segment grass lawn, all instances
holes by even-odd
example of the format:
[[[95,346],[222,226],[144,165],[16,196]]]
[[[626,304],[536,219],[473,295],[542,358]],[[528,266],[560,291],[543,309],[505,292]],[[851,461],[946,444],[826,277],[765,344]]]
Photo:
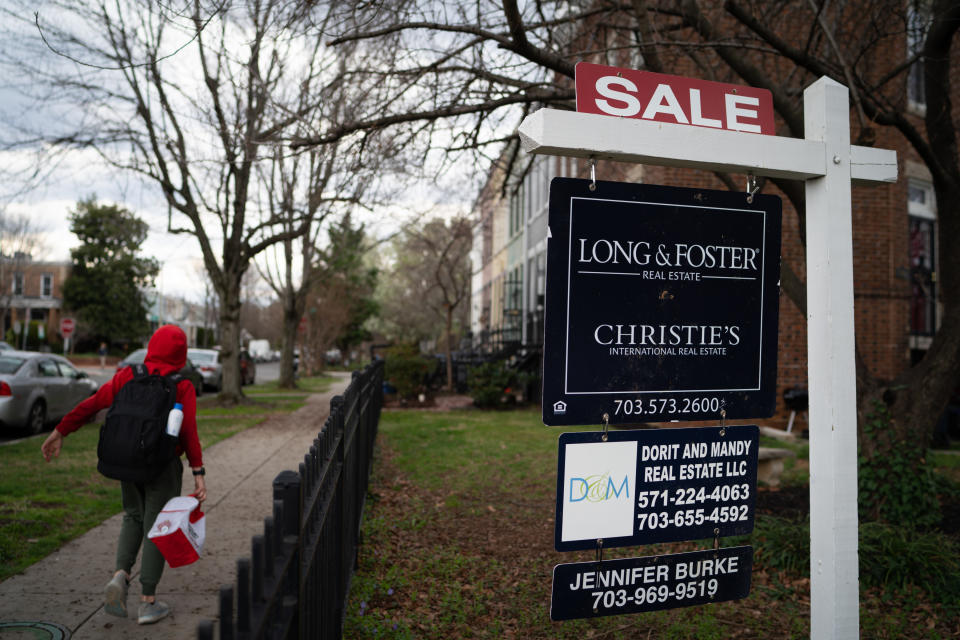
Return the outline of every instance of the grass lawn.
[[[47,465],[38,451],[47,433],[0,447],[0,581],[14,575],[120,511],[120,484],[104,477],[96,471],[99,425],[89,424],[66,438],[59,458]],[[333,378],[319,377],[298,381],[300,389],[286,393],[270,383],[248,387],[245,391],[251,402],[228,408],[215,407],[213,396],[201,398],[198,420],[202,446],[208,447],[241,431],[261,423],[271,414],[293,411],[302,406],[309,392],[318,392],[330,387]]]
[[[809,638],[809,581],[804,563],[806,533],[801,522],[759,516],[752,539],[724,539],[722,545],[754,544],[756,548],[751,594],[745,600],[634,615],[554,623],[549,618],[552,571],[555,564],[595,560],[593,552],[558,553],[553,549],[558,430],[542,426],[538,410],[495,412],[469,411],[383,411],[357,572],[353,578],[344,638],[551,638],[655,638],[660,639]],[[957,607],[944,606],[910,581],[887,588],[862,587],[861,626],[864,638],[952,638],[960,623]],[[642,556],[707,548],[706,541],[605,550],[605,558]],[[764,490],[771,494],[787,493],[805,481],[806,443],[798,443],[781,490]]]

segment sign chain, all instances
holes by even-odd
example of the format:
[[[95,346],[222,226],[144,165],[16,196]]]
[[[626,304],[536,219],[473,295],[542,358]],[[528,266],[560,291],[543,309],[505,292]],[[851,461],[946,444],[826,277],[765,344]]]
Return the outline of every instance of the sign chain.
[[[596,558],[596,568],[594,574],[594,583],[599,584],[600,565],[602,564],[603,560],[603,539],[597,539]],[[594,609],[594,613],[598,613],[598,609],[595,605]]]

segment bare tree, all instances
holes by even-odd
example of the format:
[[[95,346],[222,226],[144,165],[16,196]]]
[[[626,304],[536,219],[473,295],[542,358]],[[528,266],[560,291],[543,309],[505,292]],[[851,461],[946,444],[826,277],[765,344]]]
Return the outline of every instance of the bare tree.
[[[323,371],[326,361],[326,354],[335,344],[337,339],[349,324],[351,311],[350,306],[345,303],[350,293],[350,287],[347,281],[341,277],[317,279],[311,287],[306,301],[303,328],[299,333],[301,349],[300,365],[306,375],[313,375]]]
[[[473,233],[471,221],[463,215],[446,221],[438,217],[415,227],[408,227],[397,243],[395,260],[390,274],[384,281],[384,314],[389,330],[401,337],[417,339],[440,337],[443,345],[446,359],[446,381],[448,390],[453,390],[453,353],[455,341],[455,325],[465,326],[467,306],[463,303],[469,298],[471,275],[468,256]],[[438,333],[435,329],[438,320],[443,325],[443,331]]]
[[[322,264],[322,253],[319,246],[330,221],[343,221],[355,208],[372,206],[383,198],[376,194],[381,176],[394,170],[390,165],[400,154],[381,147],[375,153],[357,154],[332,143],[312,148],[307,152],[291,156],[278,153],[273,157],[267,176],[262,180],[272,217],[279,220],[282,229],[293,231],[299,227],[302,231],[298,236],[285,239],[263,255],[257,267],[281,302],[283,309],[283,336],[281,344],[280,386],[286,388],[295,387],[293,359],[300,323],[304,317],[309,297],[327,273]],[[346,301],[330,298],[328,303],[346,306]],[[319,329],[311,325],[311,335],[318,334]],[[313,316],[311,323],[317,322],[320,318]]]
[[[57,105],[73,104],[79,107],[76,118],[66,118],[57,132],[42,131],[38,139],[59,145],[95,149],[110,165],[137,173],[159,188],[171,212],[167,231],[196,237],[219,302],[219,328],[224,361],[223,402],[241,399],[238,351],[242,279],[253,257],[271,245],[302,234],[305,229],[302,219],[285,228],[266,210],[253,206],[258,166],[270,154],[286,131],[314,111],[326,80],[310,61],[324,50],[322,34],[302,30],[300,5],[280,0],[220,1],[186,0],[175,4],[133,0],[116,2],[50,2],[36,21],[49,59],[56,52],[71,62],[39,69],[36,80],[58,91]],[[8,14],[20,19],[31,14],[26,3]],[[318,90],[304,99],[298,90],[306,83]]]

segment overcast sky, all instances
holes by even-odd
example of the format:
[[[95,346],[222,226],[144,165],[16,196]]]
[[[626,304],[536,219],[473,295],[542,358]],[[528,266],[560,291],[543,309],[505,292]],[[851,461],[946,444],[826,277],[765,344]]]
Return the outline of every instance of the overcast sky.
[[[149,224],[149,235],[141,249],[142,255],[156,258],[163,267],[156,287],[164,293],[180,296],[201,303],[204,293],[202,257],[197,240],[192,235],[167,233],[168,210],[156,187],[129,173],[106,167],[91,153],[76,152],[61,161],[38,188],[1,202],[9,212],[27,214],[43,237],[45,249],[34,258],[45,260],[70,260],[70,249],[79,245],[79,241],[70,231],[68,217],[79,199],[95,194],[100,202],[121,204]],[[450,216],[470,209],[475,194],[461,186],[476,182],[476,167],[465,158],[458,166],[447,171],[438,184],[431,180],[408,183],[394,204],[374,211],[358,211],[357,216],[375,238],[388,237],[416,217]],[[188,222],[184,215],[174,213],[174,226],[185,226]],[[0,153],[0,161],[11,161],[11,154]],[[461,187],[455,190],[448,185]]]
[[[163,267],[156,286],[165,294],[180,295],[189,300],[201,301],[204,290],[202,259],[197,240],[190,234],[168,234],[168,208],[158,188],[133,174],[107,167],[93,151],[78,151],[60,159],[49,171],[42,182],[25,191],[17,181],[8,178],[12,168],[27,167],[33,158],[24,150],[0,152],[0,206],[11,212],[29,215],[36,228],[43,231],[45,250],[37,259],[69,260],[69,249],[78,245],[78,240],[69,230],[68,214],[79,199],[94,195],[102,202],[117,203],[131,210],[150,226],[149,236],[142,248],[142,254],[156,258]],[[91,115],[75,109],[57,113],[56,94],[51,94],[52,100],[27,101],[20,94],[34,88],[32,78],[24,76],[22,67],[12,63],[22,45],[39,39],[32,15],[11,14],[2,10],[9,0],[0,0],[0,17],[5,23],[0,31],[6,38],[0,42],[0,141],[5,142],[18,139],[18,131],[30,129],[50,135],[74,119]],[[446,215],[470,208],[486,168],[465,160],[446,171],[437,186],[433,180],[404,184],[391,205],[372,212],[358,212],[357,216],[374,236],[382,238],[393,233],[411,218],[429,213]],[[37,55],[55,65],[72,65],[40,46]],[[49,3],[40,2],[35,6],[48,21],[57,17]],[[194,64],[194,59],[185,51],[163,64]],[[174,213],[174,227],[188,226],[189,222],[184,215]],[[206,226],[213,242],[216,223]],[[109,72],[94,77],[109,77]]]

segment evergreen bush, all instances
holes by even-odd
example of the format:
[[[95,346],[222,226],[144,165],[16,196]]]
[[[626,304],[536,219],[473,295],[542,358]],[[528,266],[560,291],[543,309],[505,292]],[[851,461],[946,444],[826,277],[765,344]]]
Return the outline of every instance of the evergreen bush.
[[[418,349],[412,345],[400,345],[391,348],[387,351],[385,361],[385,380],[396,388],[399,396],[404,399],[410,399],[422,392],[426,392],[426,379],[433,366],[433,362],[420,354]]]
[[[525,375],[510,368],[502,361],[495,361],[482,364],[471,369],[468,376],[469,392],[476,406],[480,408],[492,408],[515,404],[516,394],[521,391],[525,382]]]

